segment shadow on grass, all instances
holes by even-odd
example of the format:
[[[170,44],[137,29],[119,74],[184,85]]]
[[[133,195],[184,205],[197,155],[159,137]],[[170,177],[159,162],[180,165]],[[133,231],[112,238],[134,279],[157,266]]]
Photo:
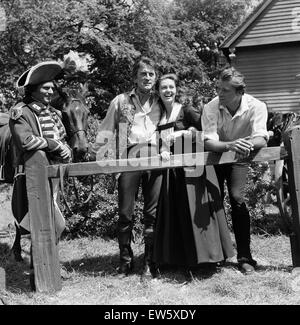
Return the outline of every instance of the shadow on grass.
[[[0,243],[0,267],[4,269],[5,273],[5,288],[8,292],[15,293],[27,293],[32,292],[29,281],[29,261],[25,258],[23,262],[16,262],[13,257],[10,246],[6,243]]]
[[[118,274],[117,269],[119,265],[119,253],[116,254],[93,257],[87,257],[76,260],[73,260],[62,263],[63,266],[67,272],[76,272],[86,276],[93,276],[97,275],[102,276],[109,275],[113,276]],[[134,257],[134,268],[131,274],[133,275],[137,275],[141,274],[142,269],[143,265],[143,254],[139,254]]]
[[[186,283],[195,280],[202,280],[211,278],[216,274],[222,272],[223,269],[232,269],[240,272],[238,263],[230,262],[226,261],[223,265],[219,265],[212,263],[204,263],[190,269],[168,265],[162,266],[159,267],[160,275],[160,280],[167,282]],[[88,257],[76,260],[73,260],[62,263],[63,268],[69,273],[75,272],[85,276],[114,276],[119,277],[117,270],[119,263],[119,254],[112,255],[108,255],[95,257]],[[281,265],[258,265],[256,268],[256,272],[264,272],[273,271],[288,272],[292,272],[292,267],[288,265]],[[141,275],[143,266],[143,254],[141,254],[134,257],[134,271],[128,276],[135,275]]]
[[[258,264],[255,268],[255,272],[261,272],[272,271],[291,272],[293,269],[293,267],[289,265],[287,265],[279,264],[278,266],[274,265],[262,265]],[[232,268],[238,270],[240,270],[238,263],[230,262],[226,262],[223,267],[228,268]]]
[[[201,280],[209,278],[220,271],[220,268],[216,264],[212,263],[204,263],[192,268],[178,267],[169,265],[165,265],[160,267],[161,278],[167,281],[172,281],[174,280],[178,282],[182,282],[186,283],[195,280]]]
[[[279,264],[278,266],[270,265],[259,265],[256,267],[256,271],[258,272],[263,271],[277,271],[286,272],[290,273],[293,269],[293,267],[289,265],[285,265]]]
[[[78,273],[85,276],[111,276],[121,278],[117,271],[117,267],[119,266],[119,254],[113,254],[115,255],[110,255],[94,257],[88,257],[76,260],[69,261],[62,263],[63,268],[70,274],[73,272]],[[185,270],[181,268],[172,267],[170,268],[165,268],[164,270],[160,270],[160,280],[168,282],[185,283],[190,281],[189,276]],[[143,267],[143,254],[139,254],[134,257],[134,268],[132,272],[129,276],[141,276]],[[143,281],[142,277],[140,281]]]
[[[65,268],[67,272],[74,272],[79,273],[86,276],[105,275],[112,275],[116,273],[116,269],[119,261],[119,257],[118,253],[113,255],[109,255],[94,257],[87,257],[79,259],[75,259],[62,263],[63,267]]]

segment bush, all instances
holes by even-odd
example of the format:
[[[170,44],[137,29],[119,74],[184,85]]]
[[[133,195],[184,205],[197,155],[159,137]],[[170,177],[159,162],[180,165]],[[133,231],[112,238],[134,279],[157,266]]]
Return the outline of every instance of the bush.
[[[267,209],[267,207],[276,207],[277,202],[274,179],[274,176],[271,172],[269,162],[264,162],[260,163],[252,163],[249,170],[248,177],[248,181],[246,189],[247,205],[248,205],[251,219],[252,232],[260,234],[264,233],[273,234],[278,234],[285,231],[282,224],[278,209],[277,208],[278,213],[274,212],[270,213],[270,211],[276,211],[276,209]]]
[[[273,235],[287,232],[286,229],[282,222],[277,205],[276,190],[274,180],[274,176],[271,171],[269,162],[263,162],[261,163],[251,163],[248,174],[248,179],[245,190],[246,203],[249,210],[251,222],[251,232],[255,234],[271,234]],[[232,230],[231,212],[231,208],[229,200],[228,191],[226,193],[224,203],[227,221],[230,229]]]
[[[90,236],[94,237],[97,236],[113,238],[117,237],[118,203],[118,196],[116,188],[110,195],[112,175],[101,175],[99,176],[92,176],[81,178],[77,178],[67,181],[66,190],[67,203],[70,208],[69,211],[62,196],[60,202],[61,208],[66,218],[67,228],[64,235],[68,238],[72,238]],[[134,211],[134,225],[133,232],[135,237],[140,237],[143,231],[142,222],[142,215],[143,201],[140,194]],[[93,192],[87,203],[86,201],[90,193],[91,189]],[[93,177],[93,190],[90,183],[91,177]]]

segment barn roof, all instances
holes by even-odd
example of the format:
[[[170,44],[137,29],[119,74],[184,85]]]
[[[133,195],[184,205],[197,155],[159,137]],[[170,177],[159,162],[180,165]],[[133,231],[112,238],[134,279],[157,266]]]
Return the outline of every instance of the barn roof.
[[[221,48],[225,48],[262,45],[271,44],[300,41],[300,0],[264,0],[232,34],[227,37],[221,45]]]

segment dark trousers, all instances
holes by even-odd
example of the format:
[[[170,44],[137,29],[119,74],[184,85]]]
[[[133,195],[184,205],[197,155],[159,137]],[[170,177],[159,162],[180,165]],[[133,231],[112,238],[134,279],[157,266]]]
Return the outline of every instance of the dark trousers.
[[[248,262],[252,264],[256,262],[252,259],[250,248],[250,216],[245,202],[244,195],[245,186],[247,181],[248,165],[242,164],[225,164],[215,166],[221,192],[224,199],[224,183],[226,179],[228,189],[231,206],[232,223],[237,247],[237,258],[239,262]]]
[[[144,233],[145,243],[152,244],[154,235],[153,233],[155,225],[158,202],[161,187],[162,177],[162,171],[142,171],[140,172],[126,172],[122,173],[118,180],[118,199],[119,209],[118,232],[119,245],[121,256],[121,260],[128,262],[132,259],[131,249],[129,248],[131,239],[131,233],[133,226],[133,215],[136,195],[141,182],[142,184],[142,191],[144,199],[144,207],[143,211],[144,221]]]

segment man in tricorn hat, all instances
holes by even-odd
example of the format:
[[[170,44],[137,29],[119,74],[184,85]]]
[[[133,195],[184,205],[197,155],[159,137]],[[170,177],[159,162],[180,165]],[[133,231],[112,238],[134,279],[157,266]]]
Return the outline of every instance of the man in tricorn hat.
[[[30,232],[30,226],[28,212],[28,204],[25,181],[26,179],[26,171],[24,167],[25,162],[32,154],[38,150],[45,151],[51,164],[71,159],[71,150],[66,142],[66,132],[61,120],[61,113],[49,105],[50,104],[55,87],[53,80],[63,71],[61,65],[55,61],[48,61],[37,64],[23,73],[17,81],[17,87],[19,91],[23,91],[23,100],[11,108],[9,124],[17,155],[16,162],[16,169],[12,200],[12,208],[14,216],[21,227]],[[55,218],[56,230],[56,235],[58,240],[65,227],[64,219],[57,205],[56,200],[58,186],[55,186],[54,191]]]

